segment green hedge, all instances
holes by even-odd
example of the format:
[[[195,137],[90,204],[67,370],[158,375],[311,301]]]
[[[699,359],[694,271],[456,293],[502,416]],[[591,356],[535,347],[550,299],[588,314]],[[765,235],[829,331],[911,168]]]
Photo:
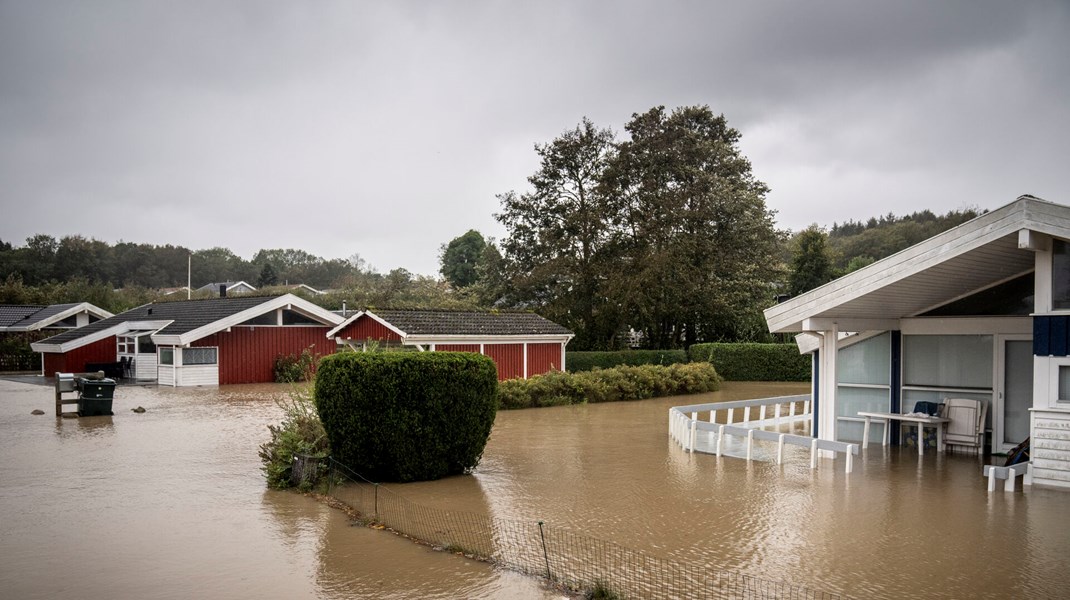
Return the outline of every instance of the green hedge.
[[[627,350],[625,351],[587,351],[567,352],[566,357],[567,371],[575,373],[600,368],[606,369],[623,365],[666,365],[689,362],[687,352],[682,350]]]
[[[334,458],[363,475],[376,481],[407,481],[435,479],[468,471],[478,463],[490,433],[497,407],[497,377],[493,360],[476,354],[447,352],[409,353],[361,353],[347,352],[325,357],[319,364],[315,381],[314,397]]]
[[[499,405],[504,409],[527,408],[593,402],[608,402],[707,392],[719,390],[720,378],[710,363],[683,363],[666,366],[654,365],[624,366],[573,373],[555,371],[526,379],[515,379],[501,382],[498,389]]]
[[[797,344],[727,343],[706,343],[692,345],[688,351],[691,361],[707,361],[713,364],[723,379],[734,381],[809,381],[811,377],[811,355],[800,355]]]

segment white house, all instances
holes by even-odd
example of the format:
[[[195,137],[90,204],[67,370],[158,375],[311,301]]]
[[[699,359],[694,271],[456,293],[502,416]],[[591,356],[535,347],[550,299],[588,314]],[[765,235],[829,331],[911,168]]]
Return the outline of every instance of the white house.
[[[801,351],[813,354],[814,435],[825,440],[860,441],[863,427],[858,411],[909,413],[917,401],[956,397],[975,398],[987,403],[991,450],[996,453],[1008,451],[1027,437],[1031,438],[1033,483],[1070,488],[1070,207],[1023,195],[1012,203],[764,311],[771,332],[796,332]]]

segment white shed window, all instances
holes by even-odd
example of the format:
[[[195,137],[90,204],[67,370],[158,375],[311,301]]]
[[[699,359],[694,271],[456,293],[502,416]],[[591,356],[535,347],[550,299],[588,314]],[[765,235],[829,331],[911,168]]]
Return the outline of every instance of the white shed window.
[[[170,347],[164,348],[159,348],[159,364],[164,365],[174,365],[174,349]]]
[[[217,348],[213,347],[208,347],[204,348],[187,348],[183,349],[182,360],[184,366],[191,365],[210,365],[217,364]]]
[[[1066,402],[1070,403],[1070,365],[1058,365],[1058,395],[1057,400],[1060,402]]]

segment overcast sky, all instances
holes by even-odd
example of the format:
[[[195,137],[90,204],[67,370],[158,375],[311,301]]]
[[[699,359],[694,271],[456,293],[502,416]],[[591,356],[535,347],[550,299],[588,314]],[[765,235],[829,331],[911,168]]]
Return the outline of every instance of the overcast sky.
[[[397,2],[140,2],[0,0],[0,239],[20,245],[35,232],[202,248],[225,246],[248,259],[259,248],[300,248],[329,259],[359,254],[383,273],[398,266],[423,274],[437,274],[439,246],[471,228],[501,238],[496,193],[525,190],[537,163],[532,144],[548,142],[586,117],[621,134],[632,114],[657,106],[708,105],[742,133],[741,146],[758,177],[773,189],[766,199],[784,229],[926,209],[997,208],[1026,193],[1070,205],[1070,1],[818,2]]]

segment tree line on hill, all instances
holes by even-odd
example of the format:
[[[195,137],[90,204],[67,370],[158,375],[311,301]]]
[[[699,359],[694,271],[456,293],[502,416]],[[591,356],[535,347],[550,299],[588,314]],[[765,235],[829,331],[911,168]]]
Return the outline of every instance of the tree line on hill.
[[[927,210],[900,217],[890,214],[860,222],[834,223],[829,231],[815,224],[795,234],[775,229],[773,212],[764,203],[769,188],[754,176],[749,160],[738,149],[740,133],[706,106],[686,106],[669,111],[660,106],[632,115],[623,137],[586,119],[549,142],[534,145],[540,166],[528,179],[529,191],[500,193],[501,211],[495,216],[508,232],[501,240],[488,239],[473,229],[442,245],[439,257],[441,279],[396,269],[384,274],[372,270],[357,254],[348,259],[325,259],[297,249],[262,249],[248,261],[222,247],[194,251],[181,246],[104,242],[79,236],[34,235],[17,247],[0,239],[0,303],[39,303],[87,301],[116,312],[153,300],[160,290],[186,284],[187,261],[191,261],[195,287],[211,282],[242,280],[276,294],[284,282],[331,289],[330,294],[308,298],[332,310],[347,306],[530,309],[575,331],[571,349],[686,348],[697,342],[770,340],[761,312],[779,296],[799,294],[977,216],[975,209],[963,209],[940,216]]]

